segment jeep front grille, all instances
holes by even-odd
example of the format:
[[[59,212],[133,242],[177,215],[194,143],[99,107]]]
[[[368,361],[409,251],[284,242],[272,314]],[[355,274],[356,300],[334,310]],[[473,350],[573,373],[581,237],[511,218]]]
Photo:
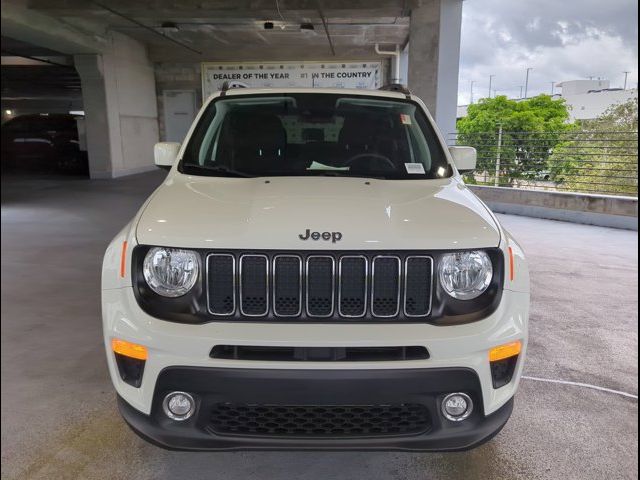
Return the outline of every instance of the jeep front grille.
[[[430,256],[384,254],[364,255],[347,253],[337,254],[333,252],[301,255],[296,253],[261,254],[255,253],[211,253],[206,258],[207,297],[209,313],[216,316],[299,318],[320,321],[327,319],[357,320],[363,318],[394,319],[402,317],[427,317],[431,312],[433,261]]]

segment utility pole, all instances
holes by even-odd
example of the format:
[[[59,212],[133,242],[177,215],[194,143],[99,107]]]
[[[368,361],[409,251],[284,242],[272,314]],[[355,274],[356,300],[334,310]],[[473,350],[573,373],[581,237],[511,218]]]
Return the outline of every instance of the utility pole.
[[[472,81],[474,80],[470,81],[470,104],[473,104],[474,100],[474,97],[473,86],[475,82],[476,81]]]
[[[555,95],[554,94],[554,89],[556,82],[554,81],[549,82],[551,83],[551,96]]]
[[[492,86],[492,81],[495,76],[496,75],[490,75],[489,78],[489,98],[491,98]]]
[[[624,71],[623,73],[625,74],[624,81],[624,85],[623,90],[626,90],[627,88],[627,83],[629,71]]]
[[[501,164],[501,152],[502,144],[503,128],[502,123],[498,124],[499,129],[498,134],[498,141],[496,159],[494,186],[497,187],[501,185],[499,179]]]
[[[519,97],[521,100],[523,97],[523,86],[519,86],[520,90],[520,94]]]
[[[529,75],[530,71],[534,69],[530,67],[529,66],[526,70],[526,75],[525,86],[524,97],[525,99],[528,97],[528,93]]]

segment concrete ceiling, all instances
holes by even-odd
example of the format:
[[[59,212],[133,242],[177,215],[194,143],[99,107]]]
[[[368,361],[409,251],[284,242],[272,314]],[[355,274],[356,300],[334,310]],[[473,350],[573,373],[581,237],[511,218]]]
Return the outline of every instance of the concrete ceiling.
[[[80,78],[73,67],[62,67],[50,65],[40,66],[11,66],[3,65],[0,71],[1,79],[1,94],[2,100],[9,100],[44,98],[79,98],[81,94]]]
[[[81,94],[80,79],[72,64],[72,58],[52,50],[8,37],[2,36],[0,42],[2,52],[1,85],[1,94],[2,100],[17,100],[45,98],[52,99],[72,99],[79,98]]]
[[[146,45],[151,60],[158,62],[181,62],[253,60],[257,61],[313,59],[317,60],[380,59],[374,49],[376,42],[384,47],[407,44],[411,9],[431,0],[156,0],[141,1],[121,0],[3,0],[2,5],[2,82],[2,98],[75,97],[80,96],[80,81],[73,67],[72,55],[79,53],[98,53],[109,45],[109,31],[117,31],[128,35]],[[265,22],[273,22],[274,29],[265,29]],[[312,29],[301,29],[302,24],[312,25]],[[38,62],[37,57],[51,63]]]
[[[145,44],[153,61],[270,60],[313,58],[317,59],[378,58],[374,51],[375,43],[383,45],[406,44],[409,32],[409,16],[411,9],[420,4],[421,0],[157,0],[135,2],[124,0],[104,0],[97,2],[78,0],[30,0],[27,5],[31,11],[50,16],[79,31],[95,36],[105,35],[110,29],[125,33]],[[324,17],[335,53],[331,50],[323,22]],[[265,22],[274,22],[274,28],[268,31],[264,28]],[[313,24],[313,30],[300,29],[301,24]],[[178,28],[167,28],[168,21]]]
[[[35,56],[44,56],[48,57],[53,56],[59,56],[60,53],[44,47],[34,45],[26,42],[3,36],[0,39],[0,45],[2,53],[2,56],[16,55]]]

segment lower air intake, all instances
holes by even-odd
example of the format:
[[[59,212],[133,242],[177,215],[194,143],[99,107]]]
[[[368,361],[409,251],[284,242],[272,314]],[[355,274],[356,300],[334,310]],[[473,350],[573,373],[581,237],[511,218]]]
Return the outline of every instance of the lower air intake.
[[[299,437],[329,437],[336,436],[367,437],[408,435],[426,432],[431,426],[428,409],[423,405],[415,404],[351,406],[347,405],[309,405],[297,406],[275,405],[256,405],[221,403],[213,406],[208,428],[213,434],[240,435],[250,435],[280,437],[288,436]]]

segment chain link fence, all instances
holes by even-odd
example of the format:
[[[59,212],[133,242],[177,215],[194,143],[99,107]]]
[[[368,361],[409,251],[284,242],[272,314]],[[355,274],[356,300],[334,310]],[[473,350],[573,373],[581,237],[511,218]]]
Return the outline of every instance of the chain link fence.
[[[472,184],[527,189],[615,195],[638,196],[638,131],[612,131],[532,132],[514,132],[504,131],[499,127],[493,132],[449,134],[448,143],[476,147],[478,154],[477,170],[472,174],[465,175],[465,182]]]

